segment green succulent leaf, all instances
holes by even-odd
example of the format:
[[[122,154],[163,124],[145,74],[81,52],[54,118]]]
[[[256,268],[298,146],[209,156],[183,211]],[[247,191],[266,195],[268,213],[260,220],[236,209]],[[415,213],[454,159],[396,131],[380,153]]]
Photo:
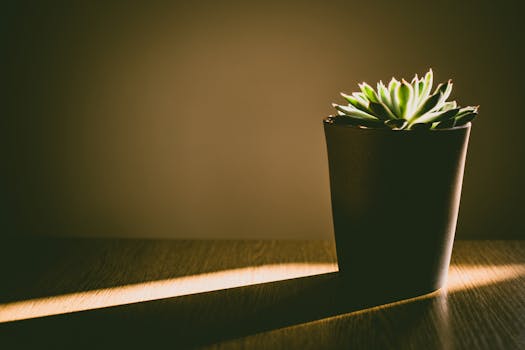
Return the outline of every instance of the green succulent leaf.
[[[438,105],[441,100],[442,94],[439,90],[438,92],[427,99],[418,109],[414,114],[411,120],[411,121],[416,119],[416,118],[434,110]]]
[[[369,104],[369,109],[373,114],[375,116],[379,119],[384,120],[388,120],[394,118],[396,118],[388,108],[384,104],[380,103],[372,102],[372,100]]]
[[[416,73],[415,75],[411,82],[411,85],[415,87],[418,82],[419,82],[418,76]]]
[[[425,75],[422,86],[418,87],[422,90],[421,91],[418,95],[419,95],[419,100],[418,107],[419,107],[429,98],[433,83],[433,73],[432,69],[429,69],[429,70]]]
[[[350,105],[344,106],[333,104],[333,107],[337,110],[345,115],[352,116],[356,118],[358,118],[368,120],[373,120],[377,122],[378,118],[368,113],[362,111]]]
[[[397,79],[393,78],[392,78],[388,85],[388,89],[391,96],[394,94],[397,87],[400,83]]]
[[[420,91],[418,85],[419,84],[419,80],[417,74],[416,74],[411,83],[411,85],[413,89],[413,94],[414,94],[411,105],[411,110],[416,112],[419,101]]]
[[[366,102],[367,101],[360,98],[356,97],[352,95],[348,95],[344,93],[340,93],[343,98],[348,101],[351,105],[360,110],[366,112],[368,112],[368,107]]]
[[[473,113],[477,114],[479,106],[470,106],[466,107],[460,108],[460,110],[457,117],[458,117],[465,114],[469,113]]]
[[[359,86],[364,95],[369,99],[367,100],[378,103],[379,101],[378,96],[374,89],[369,85],[365,82],[364,82],[359,85]]]
[[[457,115],[460,109],[458,108],[454,108],[456,109],[452,109],[444,111],[440,111],[432,113],[428,113],[418,118],[413,122],[415,123],[429,123],[440,122],[448,119],[453,118]]]
[[[453,84],[451,80],[450,80],[446,83],[448,84],[441,85],[441,87],[440,91],[443,93],[442,98],[440,102],[440,104],[444,103],[448,98],[450,96],[453,86]],[[437,93],[437,90],[436,91]]]
[[[424,91],[425,83],[426,82],[422,79],[417,82],[418,100],[418,102],[422,100]]]
[[[470,112],[457,117],[456,117],[455,121],[455,125],[458,126],[466,124],[474,119],[477,115],[477,113],[471,112]]]
[[[413,100],[414,94],[413,87],[409,83],[402,79],[402,82],[397,89],[396,94],[396,101],[399,106],[400,112],[400,117],[408,117],[411,112],[412,98]]]
[[[381,103],[385,104],[390,110],[392,106],[392,104],[388,88],[384,85],[382,81],[380,81],[377,85],[377,89],[379,98]]]
[[[402,117],[400,108],[399,107],[396,96],[398,87],[402,84],[394,78],[393,77],[388,86],[388,88],[392,105],[392,111],[396,116],[400,118]]]
[[[457,108],[457,102],[455,101],[451,101],[443,104],[440,110],[443,111],[445,111]]]

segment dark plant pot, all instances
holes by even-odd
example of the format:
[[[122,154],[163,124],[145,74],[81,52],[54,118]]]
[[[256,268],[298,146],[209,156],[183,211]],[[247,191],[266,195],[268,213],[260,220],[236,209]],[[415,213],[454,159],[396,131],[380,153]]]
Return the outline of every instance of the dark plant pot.
[[[355,291],[379,297],[386,301],[417,296],[437,290],[445,284],[453,243],[460,199],[464,167],[471,124],[455,128],[436,130],[411,130],[365,129],[352,126],[330,124],[325,121],[324,125],[328,154],[333,218],[340,277]]]

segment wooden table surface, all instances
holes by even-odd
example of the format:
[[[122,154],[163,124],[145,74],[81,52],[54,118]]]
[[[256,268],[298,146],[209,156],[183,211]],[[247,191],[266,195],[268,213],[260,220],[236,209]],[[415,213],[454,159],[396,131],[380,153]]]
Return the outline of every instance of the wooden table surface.
[[[162,348],[241,349],[525,349],[525,241],[456,241],[447,286],[440,291],[420,297],[388,304],[354,295],[351,288],[342,286],[338,274],[333,243],[328,241],[200,241],[69,239],[3,241],[0,247],[0,349],[35,348]]]

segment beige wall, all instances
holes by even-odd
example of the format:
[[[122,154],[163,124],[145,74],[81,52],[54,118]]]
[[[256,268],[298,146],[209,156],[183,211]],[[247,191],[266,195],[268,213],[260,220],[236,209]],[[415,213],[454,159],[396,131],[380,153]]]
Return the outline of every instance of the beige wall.
[[[510,2],[496,7],[466,2],[374,2],[286,1],[258,2],[201,1],[174,4],[110,5],[103,1],[87,6],[66,4],[11,7],[5,14],[3,30],[8,48],[2,67],[8,89],[3,125],[3,232],[9,234],[140,237],[249,238],[326,238],[332,236],[326,156],[321,121],[330,112],[339,91],[352,92],[358,82],[411,76],[433,66],[439,80],[454,78],[456,96],[461,104],[481,104],[480,115],[472,131],[458,231],[458,237],[488,236],[503,237],[523,235],[524,177],[522,130],[525,124],[521,109],[523,87],[519,78],[524,49],[517,43],[524,28]]]

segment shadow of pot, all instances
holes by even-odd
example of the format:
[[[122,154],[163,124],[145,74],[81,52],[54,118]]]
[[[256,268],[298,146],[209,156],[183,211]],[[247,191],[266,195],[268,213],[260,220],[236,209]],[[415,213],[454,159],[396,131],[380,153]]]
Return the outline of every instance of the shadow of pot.
[[[463,174],[471,123],[456,128],[436,130],[411,130],[365,129],[347,125],[331,124],[324,122],[328,156],[333,220],[340,276],[353,290],[390,300],[412,297],[437,290],[445,283],[452,249],[459,206]]]

